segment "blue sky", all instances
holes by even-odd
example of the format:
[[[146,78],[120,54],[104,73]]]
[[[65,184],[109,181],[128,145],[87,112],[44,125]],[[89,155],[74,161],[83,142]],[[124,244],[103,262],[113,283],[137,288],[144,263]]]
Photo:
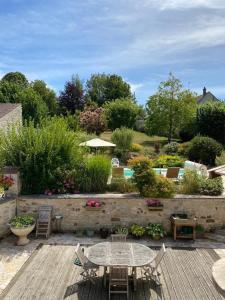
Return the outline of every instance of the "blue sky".
[[[185,87],[189,87],[198,93],[202,91],[204,85],[218,97],[224,99],[225,95],[225,0],[82,0],[0,0],[0,77],[7,72],[17,70],[26,74],[29,80],[42,79],[46,81],[48,85],[58,91],[62,89],[66,80],[76,73],[85,81],[92,73],[101,72],[120,74],[135,90],[138,101],[143,104],[150,95],[155,92],[160,81],[165,80],[170,70],[182,81]]]

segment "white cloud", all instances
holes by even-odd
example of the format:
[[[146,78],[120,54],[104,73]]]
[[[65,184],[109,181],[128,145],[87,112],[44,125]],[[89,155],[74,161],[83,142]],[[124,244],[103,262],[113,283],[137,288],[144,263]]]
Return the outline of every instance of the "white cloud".
[[[169,9],[178,9],[180,10],[196,8],[200,7],[207,8],[216,9],[225,8],[225,1],[223,0],[146,0],[146,3],[151,4],[157,5],[160,9],[164,10]]]
[[[136,83],[131,83],[129,82],[131,88],[131,92],[133,93],[142,88],[143,87],[143,83],[139,83],[135,84]]]

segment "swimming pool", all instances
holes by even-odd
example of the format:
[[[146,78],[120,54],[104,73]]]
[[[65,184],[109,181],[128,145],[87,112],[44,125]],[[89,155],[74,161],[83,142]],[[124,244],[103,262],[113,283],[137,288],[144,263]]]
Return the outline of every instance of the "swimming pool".
[[[129,178],[133,176],[134,171],[132,169],[128,168],[124,168],[124,176],[127,178]],[[161,175],[166,176],[167,168],[153,168],[153,169],[156,173],[157,174]],[[182,167],[179,171],[178,179],[179,178],[183,178],[184,174],[184,170]]]

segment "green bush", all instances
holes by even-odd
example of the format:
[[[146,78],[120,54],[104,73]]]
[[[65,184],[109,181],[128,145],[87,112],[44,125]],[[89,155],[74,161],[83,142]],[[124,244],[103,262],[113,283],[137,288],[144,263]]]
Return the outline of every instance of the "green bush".
[[[215,163],[217,167],[218,166],[225,165],[225,151],[223,151],[221,155],[216,157]]]
[[[222,177],[216,177],[218,178],[210,179],[206,179],[201,182],[200,189],[200,194],[204,195],[217,196],[222,194],[223,190],[223,184]]]
[[[90,157],[84,165],[80,172],[78,172],[77,177],[78,177],[80,190],[84,192],[105,192],[107,187],[107,182],[110,174],[111,168],[111,164],[110,160],[106,157],[102,155],[97,155]]]
[[[130,149],[131,152],[141,152],[143,148],[140,144],[136,143],[133,143]]]
[[[196,171],[192,170],[186,170],[182,181],[181,183],[180,192],[183,194],[188,194],[192,195],[195,194],[199,194],[200,190],[201,183],[203,179],[201,175],[199,175]]]
[[[186,142],[189,141],[194,138],[194,137],[197,133],[197,130],[196,119],[194,119],[190,121],[181,128],[179,132],[179,136],[182,142]]]
[[[150,224],[146,227],[146,231],[147,235],[152,236],[150,237],[154,238],[158,236],[161,236],[159,237],[163,238],[165,234],[165,229],[164,229],[162,224]]]
[[[19,167],[21,173],[22,185],[22,193],[43,193],[46,188],[54,188],[57,180],[56,175],[58,168],[62,170],[72,170],[82,163],[83,157],[81,151],[83,150],[78,145],[74,132],[68,130],[66,123],[63,119],[54,118],[47,120],[43,120],[36,129],[33,122],[31,122],[20,129],[12,128],[8,135],[3,138],[0,147],[0,160],[4,161],[4,164]]]
[[[187,156],[188,151],[190,144],[190,142],[187,142],[179,144],[178,150],[178,154],[182,156]]]
[[[177,154],[179,145],[177,142],[172,142],[168,144],[166,144],[163,148],[165,153],[169,155],[172,155]]]
[[[114,177],[116,178],[112,178],[111,183],[108,187],[107,189],[110,191],[114,192],[125,193],[135,192],[136,190],[136,188],[132,180],[130,179],[126,179],[123,177]]]
[[[200,106],[197,111],[197,122],[198,132],[203,136],[208,136],[212,138],[225,145],[225,106],[224,102],[209,102],[205,104]]]
[[[143,194],[145,197],[160,198],[170,198],[174,196],[175,190],[173,182],[170,179],[157,175],[154,183],[148,186],[145,186],[143,190]]]
[[[145,188],[151,186],[155,183],[156,179],[156,175],[154,170],[151,167],[151,161],[148,159],[138,159],[140,160],[136,160],[136,164],[132,164],[132,169],[134,170],[133,179],[134,182],[141,195],[145,196],[144,195],[144,192]]]
[[[211,165],[211,166],[215,165],[215,161],[216,157],[221,155],[223,149],[222,145],[217,142],[217,141],[213,139],[208,137],[196,136],[195,138],[191,140],[190,145],[188,151],[188,156],[190,160],[198,162],[207,165]]]
[[[119,128],[112,132],[112,141],[115,145],[116,143],[116,150],[122,153],[122,159],[126,160],[129,151],[131,147],[133,140],[134,134],[133,130],[124,127],[120,128]]]
[[[158,157],[158,158],[154,160],[154,167],[158,168],[165,167],[182,167],[183,165],[183,160],[178,156],[166,155],[162,155]]]

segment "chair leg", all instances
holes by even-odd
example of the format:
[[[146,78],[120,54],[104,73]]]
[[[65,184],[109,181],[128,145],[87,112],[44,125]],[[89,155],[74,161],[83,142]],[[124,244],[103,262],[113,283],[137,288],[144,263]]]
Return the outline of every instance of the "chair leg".
[[[107,267],[104,267],[104,271],[103,280],[103,285],[105,289],[106,287],[106,281],[107,271]]]

